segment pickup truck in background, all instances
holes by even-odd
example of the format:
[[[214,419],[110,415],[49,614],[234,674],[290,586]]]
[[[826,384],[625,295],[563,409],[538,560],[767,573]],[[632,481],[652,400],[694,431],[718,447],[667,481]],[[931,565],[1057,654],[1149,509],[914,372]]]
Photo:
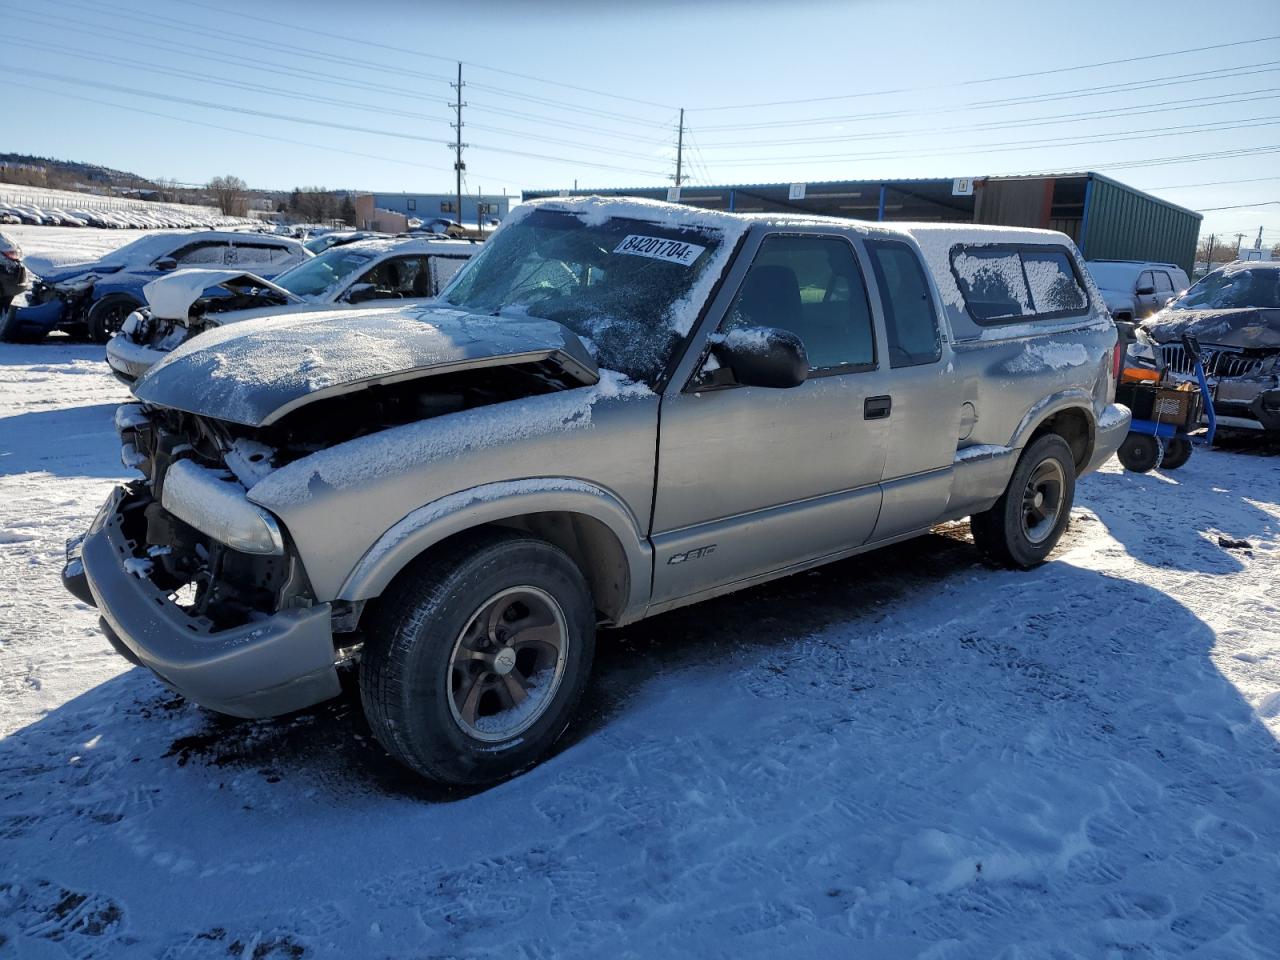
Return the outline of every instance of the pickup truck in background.
[[[111,494],[83,540],[70,546],[63,582],[98,610],[114,647],[196,702],[229,714],[259,718],[295,710],[339,694],[339,669],[356,669],[371,729],[392,754],[424,776],[451,783],[491,783],[535,763],[565,729],[588,680],[598,628],[616,626],[928,532],[939,522],[969,517],[976,546],[1000,563],[1026,569],[1045,561],[1067,525],[1077,479],[1110,457],[1128,431],[1129,411],[1114,404],[1117,332],[1070,239],[1052,231],[955,225],[871,224],[793,216],[750,217],[640,201],[551,200],[518,207],[434,302],[260,318],[209,331],[180,346],[139,379],[116,419],[127,463],[143,476]]]

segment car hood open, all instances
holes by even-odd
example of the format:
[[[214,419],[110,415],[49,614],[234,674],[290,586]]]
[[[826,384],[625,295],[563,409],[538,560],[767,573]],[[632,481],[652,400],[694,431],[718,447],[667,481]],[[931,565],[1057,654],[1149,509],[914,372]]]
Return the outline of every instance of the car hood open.
[[[1142,326],[1159,343],[1179,342],[1186,333],[1194,336],[1202,343],[1246,349],[1280,349],[1280,308],[1237,308],[1233,309],[1188,310],[1165,310],[1143,322]]]
[[[267,426],[306,404],[373,386],[475,368],[522,364],[546,364],[550,371],[582,385],[592,385],[600,379],[595,362],[577,335],[557,322],[528,317],[481,316],[439,307],[419,305],[335,310],[252,319],[213,329],[187,342],[139,378],[132,391],[142,401],[253,427]]]
[[[283,297],[286,303],[304,303],[302,299],[283,288],[257,275],[243,271],[227,270],[186,269],[167,274],[144,285],[144,294],[154,317],[186,323],[192,305],[207,295],[209,289],[230,284],[268,289]],[[226,286],[226,294],[231,295],[234,291]]]

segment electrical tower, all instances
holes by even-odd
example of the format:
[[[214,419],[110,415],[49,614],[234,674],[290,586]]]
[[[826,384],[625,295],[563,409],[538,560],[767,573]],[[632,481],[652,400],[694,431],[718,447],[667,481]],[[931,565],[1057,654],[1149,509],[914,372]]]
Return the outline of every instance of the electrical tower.
[[[462,224],[462,181],[465,165],[462,159],[462,150],[469,145],[462,142],[462,130],[463,126],[462,113],[463,107],[467,105],[462,100],[462,91],[464,84],[462,77],[462,65],[459,61],[457,73],[457,82],[449,84],[456,90],[455,102],[449,106],[455,110],[456,120],[450,125],[456,130],[455,145],[455,160],[454,167],[456,175],[456,202],[455,217],[458,223]]]

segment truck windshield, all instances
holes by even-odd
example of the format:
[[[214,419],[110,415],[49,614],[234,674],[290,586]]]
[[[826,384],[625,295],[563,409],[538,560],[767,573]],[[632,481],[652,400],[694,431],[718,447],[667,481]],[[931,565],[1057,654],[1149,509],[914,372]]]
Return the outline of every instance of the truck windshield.
[[[597,218],[564,211],[538,209],[496,233],[443,294],[443,301],[471,312],[510,316],[527,315],[557,321],[577,333],[593,352],[599,365],[652,384],[666,365],[675,346],[687,330],[688,320],[680,300],[688,296],[725,239],[721,230],[704,226],[661,224],[621,217]]]
[[[1209,273],[1170,306],[1175,310],[1194,309],[1274,308],[1280,307],[1280,267],[1233,268],[1229,267]]]
[[[274,281],[277,285],[302,298],[321,300],[328,294],[335,291],[359,269],[373,259],[373,254],[358,252],[341,246],[324,252],[279,275]]]

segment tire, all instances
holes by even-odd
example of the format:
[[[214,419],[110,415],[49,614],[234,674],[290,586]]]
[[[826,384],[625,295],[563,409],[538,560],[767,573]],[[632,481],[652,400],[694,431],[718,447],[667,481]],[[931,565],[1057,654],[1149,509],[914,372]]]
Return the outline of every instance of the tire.
[[[1193,447],[1189,439],[1182,437],[1175,437],[1167,441],[1159,466],[1163,470],[1175,470],[1186,464],[1192,455]]]
[[[1146,474],[1160,464],[1164,446],[1158,438],[1145,434],[1130,432],[1117,450],[1117,457],[1123,466],[1130,471]]]
[[[93,343],[104,344],[119,330],[127,316],[142,305],[131,297],[116,294],[104,297],[92,306],[86,317],[87,336]]]
[[[396,759],[426,778],[453,785],[481,785],[505,779],[536,763],[567,728],[590,674],[595,642],[594,610],[587,584],[577,566],[562,550],[546,542],[512,531],[481,531],[408,566],[376,603],[361,660],[359,683],[365,715],[376,738]],[[513,707],[513,683],[537,709]],[[527,683],[530,676],[542,676],[542,683]]]
[[[990,509],[971,517],[971,530],[976,546],[993,561],[1015,568],[1029,569],[1043,563],[1058,541],[1069,520],[1076,482],[1075,462],[1069,445],[1058,434],[1045,434],[1024,449],[1005,491]]]

